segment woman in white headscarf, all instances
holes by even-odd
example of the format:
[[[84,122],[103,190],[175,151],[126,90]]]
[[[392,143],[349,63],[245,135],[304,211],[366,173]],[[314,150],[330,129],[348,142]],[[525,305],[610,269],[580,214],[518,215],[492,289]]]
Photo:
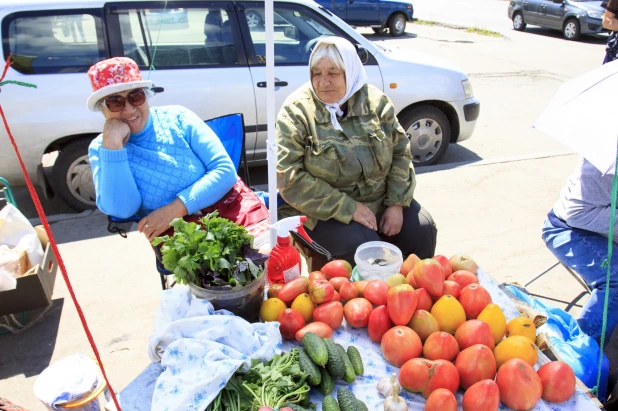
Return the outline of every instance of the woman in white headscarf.
[[[408,140],[396,117],[394,106],[388,97],[376,87],[367,84],[367,75],[353,45],[347,40],[336,37],[326,37],[315,46],[309,61],[310,81],[289,96],[278,115],[276,134],[278,146],[278,188],[286,204],[279,208],[280,217],[302,214],[309,218],[305,224],[311,237],[338,258],[345,259],[354,265],[353,256],[358,245],[368,241],[385,240],[397,245],[405,255],[413,253],[424,259],[434,256],[437,232],[431,216],[413,199],[415,176]]]

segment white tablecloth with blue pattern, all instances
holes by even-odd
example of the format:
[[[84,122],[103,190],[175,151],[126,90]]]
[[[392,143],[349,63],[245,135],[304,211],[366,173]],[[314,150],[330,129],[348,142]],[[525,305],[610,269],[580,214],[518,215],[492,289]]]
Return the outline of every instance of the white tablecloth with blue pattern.
[[[399,369],[388,364],[381,354],[380,345],[372,342],[368,337],[366,329],[355,329],[347,325],[344,320],[344,325],[333,333],[333,340],[346,348],[351,344],[358,348],[363,358],[365,371],[363,376],[358,376],[355,382],[349,386],[357,397],[363,400],[370,410],[382,410],[384,400],[377,392],[376,385],[380,379],[390,376],[393,372],[398,373]],[[120,394],[123,411],[145,411],[150,409],[153,396],[158,397],[157,387],[167,376],[159,363],[154,362],[126,387]],[[599,410],[586,394],[578,388],[575,394],[566,402],[559,404],[549,403],[541,400],[533,410],[538,411],[557,411],[561,410],[578,411]],[[519,316],[516,307],[510,299],[487,274],[480,269],[478,275],[481,283],[490,293],[494,302],[502,308],[508,320]],[[191,321],[191,317],[185,320],[187,307],[194,314],[205,315],[213,312],[202,312],[203,304],[196,304],[192,297],[184,296],[193,303],[183,303],[183,297],[179,301],[184,308],[179,312],[175,309],[161,310],[165,306],[177,308],[176,305],[162,304],[157,321],[176,326],[176,321]],[[175,360],[173,356],[164,354],[168,345],[183,342],[174,338],[168,339],[160,339],[155,331],[151,337],[151,356],[161,358],[160,355],[168,358],[167,371],[171,370]],[[411,410],[423,410],[425,401],[421,395],[413,394],[404,391],[402,395],[406,400]],[[317,403],[319,411],[323,396],[312,388],[312,402]],[[203,325],[197,328],[192,324],[186,324],[181,329],[190,330],[192,335],[198,330],[204,333]],[[299,344],[295,341],[285,341],[282,349],[287,352]],[[547,357],[540,352],[536,368],[548,361]],[[252,357],[259,357],[264,354],[263,350],[256,351],[252,349],[246,354],[253,353]],[[247,336],[255,333],[258,329],[251,329],[247,322],[245,331]],[[169,298],[176,295],[184,295],[175,286],[176,292],[165,294]],[[460,390],[456,395],[460,404],[464,393]],[[272,349],[272,344],[262,341],[266,350]],[[210,319],[215,322],[224,319],[213,315]],[[334,394],[338,388],[345,385],[338,381]],[[218,332],[224,332],[225,328],[215,327]],[[246,364],[246,357],[241,357],[239,361]],[[105,409],[114,410],[109,402]],[[215,354],[203,352],[204,356],[208,357]],[[500,410],[510,410],[502,404]],[[208,335],[207,340],[211,340],[213,335]],[[174,409],[172,408],[161,408],[156,409]],[[167,314],[171,318],[164,318]],[[165,347],[160,346],[161,341]],[[230,345],[236,345],[237,341]]]
[[[368,336],[366,328],[362,329],[356,329],[349,326],[344,320],[343,325],[333,333],[333,340],[346,348],[351,344],[358,348],[363,359],[365,372],[363,376],[358,376],[353,384],[348,386],[358,398],[364,401],[369,410],[383,410],[384,398],[377,392],[376,385],[380,379],[388,377],[393,373],[398,374],[399,368],[392,366],[386,362],[381,353],[380,345],[371,341]],[[596,406],[584,392],[577,388],[575,394],[566,402],[559,404],[551,403],[541,400],[533,410],[538,411],[548,411],[569,410],[576,411],[599,410]],[[478,275],[480,282],[491,294],[493,302],[500,306],[508,320],[518,317],[519,313],[511,300],[498,286],[489,275],[479,269]],[[421,395],[403,391],[402,395],[406,400],[411,410],[423,410],[425,401]],[[323,396],[313,388],[312,393],[312,402],[320,404]],[[539,351],[539,356],[535,369],[549,361],[547,357]],[[285,352],[300,344],[295,342],[286,341],[283,345]],[[460,388],[456,395],[459,405],[463,396],[463,392]],[[348,385],[340,381],[336,384],[334,395],[339,387]],[[500,410],[509,410],[511,409],[501,404]],[[317,410],[321,410],[320,405]]]

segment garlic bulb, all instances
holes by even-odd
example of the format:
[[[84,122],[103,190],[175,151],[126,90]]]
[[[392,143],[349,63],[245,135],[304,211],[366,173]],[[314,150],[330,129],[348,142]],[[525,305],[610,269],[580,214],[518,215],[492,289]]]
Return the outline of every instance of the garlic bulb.
[[[393,387],[396,383],[396,374],[394,373],[390,376],[392,377],[385,378],[379,381],[377,385],[377,389],[379,393],[383,395],[385,397],[389,397],[391,396],[393,391]]]
[[[408,406],[404,398],[399,396],[399,384],[394,382],[392,395],[385,399],[384,406],[384,411],[408,411]]]

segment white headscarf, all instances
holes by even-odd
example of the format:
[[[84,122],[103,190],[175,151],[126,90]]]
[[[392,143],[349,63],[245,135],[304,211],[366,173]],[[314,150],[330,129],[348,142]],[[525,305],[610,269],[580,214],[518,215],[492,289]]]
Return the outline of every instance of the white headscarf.
[[[336,103],[327,104],[319,98],[315,90],[311,81],[310,82],[311,88],[314,94],[324,105],[326,109],[331,115],[331,122],[336,130],[342,131],[342,128],[338,121],[337,116],[342,116],[343,112],[340,107],[343,104],[356,92],[366,84],[367,80],[367,75],[365,70],[353,44],[347,40],[336,36],[330,36],[319,41],[314,48],[309,60],[311,62],[314,54],[319,48],[321,44],[331,44],[335,45],[343,60],[344,66],[346,85],[346,93],[342,99]],[[311,67],[310,69],[310,77],[311,75]]]

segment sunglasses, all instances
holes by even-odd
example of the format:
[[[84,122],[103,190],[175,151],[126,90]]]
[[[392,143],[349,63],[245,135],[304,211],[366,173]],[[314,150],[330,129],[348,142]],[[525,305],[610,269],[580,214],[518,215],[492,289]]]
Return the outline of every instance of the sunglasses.
[[[137,89],[132,91],[125,97],[119,95],[115,95],[109,96],[103,99],[103,103],[106,108],[111,112],[118,112],[122,111],[125,107],[127,101],[133,106],[139,106],[143,104],[146,100],[146,92],[142,89]]]

